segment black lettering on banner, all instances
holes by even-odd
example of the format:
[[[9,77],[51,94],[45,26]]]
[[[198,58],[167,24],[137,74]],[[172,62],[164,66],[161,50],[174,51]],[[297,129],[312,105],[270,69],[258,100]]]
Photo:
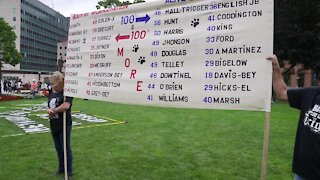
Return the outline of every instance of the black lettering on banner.
[[[181,45],[190,44],[190,38],[185,38],[187,39],[170,39],[164,40],[163,46],[164,45]]]
[[[170,102],[185,102],[185,103],[189,101],[188,96],[183,96],[172,94],[168,95],[164,94],[161,96],[159,96],[159,101]]]
[[[164,50],[163,49],[162,54],[163,57],[168,56],[185,56],[187,55],[187,51],[185,50]]]
[[[261,48],[261,46],[248,46],[244,45],[241,47],[225,48],[217,48],[215,54],[251,54],[249,53],[253,54],[262,53]]]
[[[179,34],[183,34],[184,33],[184,29],[182,28],[178,28],[180,29],[174,29],[164,30],[164,35],[168,35]]]

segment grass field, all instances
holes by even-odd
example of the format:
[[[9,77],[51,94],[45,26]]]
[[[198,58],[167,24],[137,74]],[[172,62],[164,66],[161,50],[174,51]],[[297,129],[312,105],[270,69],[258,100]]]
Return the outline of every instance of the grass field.
[[[202,179],[233,180],[260,179],[264,123],[264,112],[215,110],[203,110],[148,107],[118,104],[88,100],[75,99],[72,110],[129,122],[125,124],[76,129],[72,130],[72,147],[74,158],[74,174],[73,179],[120,180],[133,179],[141,180]],[[0,119],[0,179],[9,180],[60,179],[62,178],[49,176],[57,169],[57,160],[50,133],[32,134],[10,137],[3,136],[24,132],[6,119]],[[272,107],[268,166],[268,174],[267,179],[274,180],[291,180],[293,176],[291,172],[291,164],[295,134],[297,123],[298,111],[290,108],[286,103],[274,103]],[[16,109],[18,104],[45,103],[45,99],[10,101],[0,103],[0,112],[8,111]]]

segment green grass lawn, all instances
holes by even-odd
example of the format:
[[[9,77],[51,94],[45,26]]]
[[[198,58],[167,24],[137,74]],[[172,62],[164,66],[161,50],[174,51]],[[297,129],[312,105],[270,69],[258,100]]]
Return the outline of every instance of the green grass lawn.
[[[79,111],[92,115],[102,116],[129,122],[125,124],[73,129],[72,134],[72,147],[74,158],[74,179],[120,180],[125,179],[151,179],[163,180],[174,179],[202,179],[233,180],[260,179],[265,112],[218,110],[203,110],[150,107],[127,105],[79,99],[74,99],[73,111]],[[0,119],[0,179],[8,180],[27,179],[61,179],[61,177],[53,177],[49,176],[57,169],[57,160],[50,133],[32,134],[10,137],[2,137],[11,134],[24,133],[12,123],[4,119]],[[268,174],[267,178],[272,180],[293,179],[291,171],[291,163],[298,115],[298,111],[290,108],[286,103],[274,103],[272,107],[268,166]],[[43,103],[45,99],[27,100],[0,102],[0,112],[15,110],[17,104]]]

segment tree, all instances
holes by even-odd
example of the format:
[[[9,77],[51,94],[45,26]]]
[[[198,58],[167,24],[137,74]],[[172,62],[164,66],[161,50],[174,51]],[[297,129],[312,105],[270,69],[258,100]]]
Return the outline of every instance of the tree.
[[[320,4],[318,0],[275,0],[275,15],[274,50],[281,60],[288,60],[292,66],[293,66],[299,63],[303,64],[306,69],[312,69],[316,71],[316,72],[320,72],[320,12]]]
[[[118,0],[102,0],[98,2],[98,5],[96,5],[96,8],[99,9],[103,7],[104,8],[111,8],[119,6],[129,5],[138,3],[142,3],[146,1],[142,0],[134,0],[134,2],[132,3],[129,1],[125,1],[121,2]]]
[[[143,0],[134,0],[133,4],[134,2],[134,4],[146,2]]]
[[[3,60],[1,60],[5,63],[13,65],[13,66],[20,63],[22,58],[20,53],[16,50],[15,45],[16,36],[14,32],[8,23],[5,22],[3,18],[0,18],[0,52],[1,50],[4,54],[3,55]],[[1,65],[0,68],[2,67]]]
[[[16,50],[15,45],[16,36],[14,32],[8,23],[5,22],[3,18],[0,18],[0,50],[3,54],[3,59],[0,60],[0,81],[2,78],[2,71],[1,73],[2,66],[2,62],[7,63],[5,64],[10,64],[14,66],[19,63],[20,63],[21,59],[22,58],[20,53]],[[0,93],[1,95],[1,91],[0,89]]]
[[[95,7],[98,9],[100,9],[102,7],[106,8],[110,8],[115,7],[120,5],[120,4],[119,0],[102,0],[100,1],[99,1],[97,6]]]

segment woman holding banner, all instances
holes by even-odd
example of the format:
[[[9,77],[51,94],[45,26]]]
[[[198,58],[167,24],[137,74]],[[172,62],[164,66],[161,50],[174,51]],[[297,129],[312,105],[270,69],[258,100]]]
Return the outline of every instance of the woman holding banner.
[[[277,57],[274,54],[272,57],[266,58],[272,61],[273,71],[273,87],[278,99],[283,100],[288,100],[291,107],[296,108],[300,110],[300,116],[296,136],[292,168],[295,175],[294,180],[320,180],[320,87],[297,88],[291,89],[287,89],[286,85],[283,80],[282,75],[278,61]]]
[[[63,94],[64,84],[64,75],[57,71],[50,77],[50,81],[52,89],[50,92],[48,99],[48,107],[47,112],[49,116],[50,122],[50,127],[56,151],[58,156],[59,166],[57,171],[54,175],[64,174],[64,158],[63,123],[63,114],[66,110],[66,141],[67,163],[67,169],[68,179],[71,179],[72,171],[72,158],[73,160],[70,142],[71,130],[72,129],[71,110],[72,103],[73,97],[68,97],[64,98],[64,92]]]

